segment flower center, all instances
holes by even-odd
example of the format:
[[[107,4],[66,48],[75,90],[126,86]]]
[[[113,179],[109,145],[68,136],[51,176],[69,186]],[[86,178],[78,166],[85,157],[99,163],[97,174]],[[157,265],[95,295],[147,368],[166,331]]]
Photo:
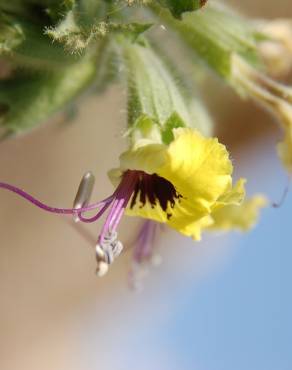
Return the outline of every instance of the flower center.
[[[169,206],[173,209],[177,200],[179,201],[182,197],[177,191],[171,182],[161,177],[156,174],[149,175],[144,172],[140,171],[136,171],[138,178],[134,190],[133,196],[130,204],[130,208],[133,208],[136,204],[138,199],[140,201],[140,205],[141,209],[148,201],[153,209],[158,203],[163,211],[167,213],[168,220],[172,215],[169,211]]]

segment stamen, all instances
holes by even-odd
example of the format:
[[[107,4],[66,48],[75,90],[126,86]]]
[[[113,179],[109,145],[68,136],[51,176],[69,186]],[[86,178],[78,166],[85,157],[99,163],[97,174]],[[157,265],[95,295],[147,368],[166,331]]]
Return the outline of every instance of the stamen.
[[[104,202],[101,209],[99,211],[96,215],[90,218],[87,218],[82,215],[82,212],[79,212],[78,215],[79,220],[85,223],[92,223],[98,220],[107,209],[109,207],[111,203],[114,198],[114,196],[110,196],[112,197],[107,198]]]
[[[135,243],[135,247],[133,256],[133,260],[137,263],[141,263],[151,258],[153,250],[153,245],[157,231],[156,224],[152,221],[148,220],[144,222],[138,235]]]
[[[137,171],[126,171],[123,176],[120,184],[117,189],[115,193],[115,198],[112,205],[111,209],[107,217],[97,242],[100,244],[103,244],[104,239],[107,234],[115,231],[118,224],[133,193],[135,185],[137,181]]]
[[[73,204],[73,208],[82,208],[88,205],[91,195],[92,194],[95,181],[95,177],[94,176],[91,172],[87,172],[82,178]],[[80,221],[79,216],[79,214],[75,214],[77,215],[74,215],[74,221],[76,222]]]
[[[179,201],[181,197],[171,183],[165,179],[155,174],[150,175],[140,171],[129,170],[123,173],[120,183],[113,194],[100,202],[92,204],[88,204],[93,190],[94,182],[94,177],[91,172],[87,172],[83,177],[80,183],[74,202],[73,208],[60,208],[52,207],[40,201],[24,191],[12,185],[6,183],[0,182],[0,188],[13,192],[30,202],[34,205],[48,212],[66,215],[73,215],[75,220],[87,223],[91,223],[96,221],[109,209],[108,213],[96,244],[97,275],[102,276],[107,272],[109,266],[122,251],[123,245],[118,239],[116,230],[131,198],[130,207],[133,207],[139,198],[141,208],[149,201],[153,209],[156,205],[161,207],[163,211],[169,212],[169,209],[174,207],[177,200]],[[137,248],[134,253],[134,260],[138,263],[151,257],[153,244],[155,239],[156,229],[152,227],[153,222],[145,222],[145,226],[137,240]],[[84,216],[84,213],[97,209],[97,213],[91,217]],[[169,213],[166,216],[171,217]]]
[[[113,263],[116,257],[120,255],[123,249],[123,245],[117,238],[117,232],[109,232],[104,238],[102,245],[98,243],[96,246],[96,252],[97,268],[96,272],[99,277],[103,276],[107,273],[109,265]]]
[[[136,238],[133,243],[134,250],[133,257],[133,261],[131,269],[130,268],[128,279],[130,287],[134,289],[134,290],[138,290],[142,288],[142,280],[147,273],[150,265],[156,265],[159,256],[154,254],[155,243],[159,229],[162,225],[150,220],[146,220],[143,224],[140,229]]]
[[[90,223],[98,220],[111,205],[111,208],[100,234],[96,248],[96,257],[98,264],[98,276],[104,275],[107,271],[108,267],[121,252],[123,248],[122,244],[118,239],[116,229],[119,223],[134,189],[137,178],[136,171],[127,171],[123,176],[119,185],[113,195],[100,202],[90,205],[88,203],[93,189],[94,181],[94,176],[89,172],[84,175],[79,186],[74,202],[73,208],[60,208],[52,207],[40,201],[26,192],[12,185],[6,183],[0,182],[0,188],[13,192],[38,207],[48,212],[65,215],[73,215],[76,221],[81,221],[86,223]],[[92,217],[86,218],[83,213],[98,209],[97,214]]]

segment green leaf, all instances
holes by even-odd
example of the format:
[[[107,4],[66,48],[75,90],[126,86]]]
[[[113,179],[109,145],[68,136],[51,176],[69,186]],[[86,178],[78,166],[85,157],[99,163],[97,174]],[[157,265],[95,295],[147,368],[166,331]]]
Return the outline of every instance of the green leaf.
[[[55,41],[62,43],[65,47],[65,49],[72,53],[81,53],[91,44],[106,37],[111,34],[121,34],[131,38],[134,40],[141,34],[148,30],[153,24],[127,23],[118,23],[101,21],[97,22],[86,28],[80,26],[76,20],[74,11],[70,11],[62,22],[56,27],[47,29],[45,33]]]
[[[25,37],[22,28],[19,23],[6,16],[5,14],[0,13],[0,55],[6,54],[9,53],[13,50],[20,44],[24,41]]]
[[[41,25],[32,23],[14,16],[8,15],[2,12],[0,15],[0,53],[10,60],[14,64],[37,69],[47,69],[49,70],[62,68],[69,64],[74,63],[79,60],[76,56],[72,56],[65,53],[63,47],[56,43],[54,44],[48,36],[44,34],[44,30]]]
[[[174,79],[164,64],[151,48],[147,44],[133,43],[127,40],[121,43],[122,47],[122,61],[125,65],[125,69],[128,73],[129,109],[129,124],[133,123],[142,114],[152,117],[158,124],[163,125],[171,115],[175,111],[183,117],[183,119],[188,120],[188,110],[183,97]]]
[[[39,124],[46,121],[51,115],[61,109],[83,91],[92,80],[95,74],[95,63],[91,60],[85,59],[63,70],[52,72],[27,74],[29,73],[22,72],[10,79],[0,81],[0,112],[0,123],[7,131],[15,133],[30,129]]]
[[[208,0],[179,0],[181,1],[175,0],[158,0],[159,4],[163,6],[168,8],[170,10],[174,17],[179,18],[181,18],[181,15],[185,12],[195,11],[199,9],[203,6],[204,6],[207,1]]]
[[[165,63],[156,54],[146,41],[142,41],[134,43],[126,40],[120,42],[121,63],[124,64],[124,69],[128,82],[128,114],[129,134],[137,138],[137,129],[139,129],[138,137],[142,132],[148,132],[147,137],[151,136],[156,137],[159,129],[163,141],[167,142],[171,141],[172,129],[176,127],[190,126],[200,128],[206,123],[197,121],[202,115],[195,116],[190,105],[190,100],[183,91],[183,86],[179,86],[176,80],[175,73],[171,71]]]
[[[252,64],[259,65],[259,59],[257,49],[257,42],[258,36],[254,29],[253,25],[248,21],[220,5],[211,4],[203,12],[192,12],[184,15],[182,21],[178,21],[165,12],[159,12],[159,15],[172,27],[179,33],[186,45],[206,64],[222,77],[229,79],[232,72],[232,55],[236,53]]]

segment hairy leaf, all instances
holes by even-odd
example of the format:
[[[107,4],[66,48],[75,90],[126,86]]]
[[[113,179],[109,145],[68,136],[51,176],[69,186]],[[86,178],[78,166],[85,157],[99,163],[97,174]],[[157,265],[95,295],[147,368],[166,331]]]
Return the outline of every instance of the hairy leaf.
[[[121,43],[121,58],[124,65],[128,82],[128,111],[129,133],[135,135],[142,130],[148,130],[148,127],[154,128],[155,123],[158,127],[162,134],[162,138],[166,143],[171,141],[172,129],[177,127],[192,126],[204,131],[205,123],[205,117],[201,114],[195,115],[190,105],[190,97],[185,95],[183,87],[178,84],[176,80],[175,73],[169,69],[167,65],[162,61],[151,47],[142,39],[139,43],[132,43],[127,40]],[[150,129],[150,135],[156,135],[155,130]],[[210,129],[210,119],[206,131]]]
[[[45,121],[54,113],[63,108],[64,105],[74,99],[81,91],[85,89],[95,75],[95,63],[91,60],[85,59],[63,70],[53,72],[29,74],[22,72],[10,79],[0,81],[0,123],[7,131],[14,132],[20,132],[31,128]]]

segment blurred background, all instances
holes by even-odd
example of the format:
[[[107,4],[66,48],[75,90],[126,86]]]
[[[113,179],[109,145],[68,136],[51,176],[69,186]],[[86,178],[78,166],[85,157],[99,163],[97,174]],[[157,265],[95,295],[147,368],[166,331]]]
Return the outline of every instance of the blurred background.
[[[0,370],[90,370],[94,369],[211,370],[292,370],[291,278],[292,242],[291,229],[292,193],[280,209],[265,209],[258,226],[248,234],[206,235],[202,243],[195,243],[171,231],[164,232],[157,244],[163,261],[159,267],[153,267],[143,283],[143,290],[135,293],[128,288],[127,281],[131,251],[127,252],[115,262],[107,276],[102,279],[96,279],[94,249],[62,218],[42,212],[11,194],[0,191],[0,228]],[[124,93],[115,87],[101,97],[91,97],[82,104],[74,122],[63,122],[62,115],[33,133],[0,143],[0,180],[17,185],[49,203],[58,206],[70,206],[82,174],[89,169],[95,172],[97,180],[95,198],[106,196],[112,191],[105,172],[117,164],[117,157],[122,149],[120,135],[125,124]],[[286,184],[286,176],[275,154],[275,146],[280,136],[277,126],[270,117],[250,102],[242,102],[228,90],[223,95],[221,83],[217,83],[217,89],[211,102],[212,114],[219,121],[219,136],[231,151],[237,176],[248,177],[248,193],[264,192],[274,201],[278,201]],[[263,18],[292,17],[291,0],[268,1],[264,0],[232,0],[232,4],[246,14]],[[122,239],[129,243],[138,221],[129,218],[122,225]],[[97,225],[88,230],[93,236],[97,235]]]

